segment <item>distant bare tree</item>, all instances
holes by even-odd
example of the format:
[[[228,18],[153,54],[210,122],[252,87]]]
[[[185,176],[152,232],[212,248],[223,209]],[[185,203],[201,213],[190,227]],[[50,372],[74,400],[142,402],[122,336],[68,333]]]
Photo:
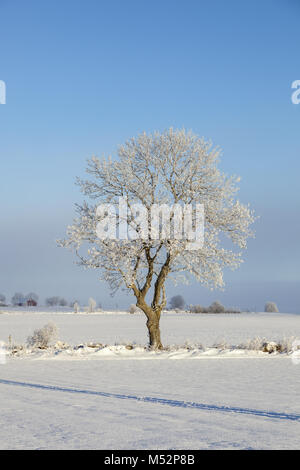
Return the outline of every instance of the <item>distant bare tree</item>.
[[[67,306],[68,304],[68,303],[64,298],[57,296],[53,296],[46,299],[46,305],[49,306]]]
[[[32,292],[26,295],[26,299],[25,299],[27,302],[30,301],[36,302],[37,305],[39,299],[38,295]]]
[[[54,306],[58,305],[59,299],[59,297],[57,296],[52,296],[54,297],[50,297],[46,298],[46,305],[49,306]]]
[[[16,293],[15,293],[11,300],[12,304],[15,306],[23,306],[25,304],[26,300],[25,296],[22,293],[18,292]]]

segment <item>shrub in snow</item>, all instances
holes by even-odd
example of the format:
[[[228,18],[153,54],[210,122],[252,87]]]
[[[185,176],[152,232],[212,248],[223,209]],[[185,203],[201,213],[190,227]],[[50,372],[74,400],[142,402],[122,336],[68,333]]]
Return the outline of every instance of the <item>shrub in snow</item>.
[[[216,348],[222,350],[230,349],[231,347],[226,341],[225,339],[220,339],[222,340],[218,341],[213,344],[213,348]]]
[[[263,351],[265,352],[272,353],[278,351],[278,352],[282,352],[282,348],[281,345],[275,342],[267,342],[263,344]]]
[[[264,345],[266,340],[259,337],[255,337],[254,339],[248,340],[244,343],[239,345],[238,348],[238,349],[242,349],[253,350],[258,351],[263,350]]]
[[[59,306],[63,306],[64,307],[68,305],[68,303],[66,299],[62,298],[60,298],[59,301]]]
[[[279,311],[277,306],[275,302],[267,302],[265,305],[265,312],[272,313],[278,313]]]
[[[80,308],[79,304],[76,300],[73,305],[74,311],[74,313],[78,313],[80,309]]]
[[[293,349],[293,344],[295,337],[285,338],[279,341],[269,341],[264,338],[257,337],[243,343],[238,346],[238,349],[245,349],[250,350],[261,351],[271,353],[276,352],[285,353],[290,353]]]
[[[33,334],[32,336],[28,337],[27,342],[30,346],[45,349],[53,342],[56,340],[58,332],[58,328],[57,327],[54,323],[50,322],[42,328],[40,329],[36,329]]]
[[[173,309],[183,309],[185,306],[185,302],[184,298],[180,295],[175,295],[177,296],[173,296],[170,300],[170,308]]]

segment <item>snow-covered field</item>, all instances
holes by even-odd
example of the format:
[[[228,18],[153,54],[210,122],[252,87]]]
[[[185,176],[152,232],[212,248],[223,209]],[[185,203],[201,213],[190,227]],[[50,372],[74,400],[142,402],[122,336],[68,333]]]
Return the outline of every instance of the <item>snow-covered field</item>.
[[[257,337],[279,342],[285,339],[300,338],[300,315],[278,314],[226,314],[222,315],[184,314],[163,314],[161,324],[164,345],[173,345],[169,351],[155,354],[144,350],[142,346],[147,340],[144,315],[123,313],[73,314],[68,311],[62,312],[12,311],[2,308],[0,316],[0,340],[7,342],[10,334],[14,343],[24,343],[33,330],[53,321],[59,328],[59,339],[71,345],[67,351],[54,350],[8,357],[5,364],[0,364],[0,420],[1,424],[0,449],[9,449],[245,449],[299,449],[300,423],[300,360],[293,360],[292,354],[272,354],[236,348]],[[100,343],[108,346],[98,349],[85,348],[72,349],[82,343]],[[125,344],[134,344],[133,350],[126,349]]]

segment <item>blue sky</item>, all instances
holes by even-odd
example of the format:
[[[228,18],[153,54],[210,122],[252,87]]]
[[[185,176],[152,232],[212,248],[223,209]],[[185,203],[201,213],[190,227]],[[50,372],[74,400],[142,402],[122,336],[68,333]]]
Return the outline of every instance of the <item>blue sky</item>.
[[[300,78],[299,39],[300,2],[296,0],[239,1],[235,0],[126,1],[74,0],[48,1],[0,0],[0,77],[7,85],[7,103],[0,106],[0,168],[1,172],[0,291],[9,297],[16,291],[37,291],[42,299],[49,295],[64,295],[70,300],[77,296],[84,302],[91,295],[105,304],[125,306],[132,300],[123,295],[111,300],[107,286],[98,282],[96,272],[86,272],[75,266],[73,255],[55,247],[55,239],[62,236],[74,213],[73,204],[82,198],[74,182],[76,175],[84,175],[85,159],[93,154],[114,154],[118,144],[142,131],[164,130],[169,127],[184,127],[208,138],[223,149],[221,167],[226,172],[242,176],[240,199],[251,204],[262,218],[256,223],[257,237],[250,241],[244,264],[239,271],[226,273],[227,291],[211,293],[197,284],[181,289],[188,303],[206,303],[217,298],[233,305],[261,309],[265,300],[275,300],[283,310],[297,311],[300,285],[299,201],[300,106],[291,103],[291,83]],[[170,286],[169,295],[176,291]]]

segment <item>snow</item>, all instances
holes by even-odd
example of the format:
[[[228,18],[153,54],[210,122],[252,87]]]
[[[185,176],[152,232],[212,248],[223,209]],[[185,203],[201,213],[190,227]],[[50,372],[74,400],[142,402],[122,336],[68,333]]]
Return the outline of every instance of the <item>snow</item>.
[[[258,336],[274,341],[291,337],[300,338],[300,315],[282,314],[164,314],[162,318],[162,335],[165,345],[175,345],[171,350],[160,353],[150,353],[141,346],[147,342],[144,315],[119,313],[80,314],[21,311],[0,314],[0,340],[6,341],[10,334],[15,342],[22,343],[36,329],[53,320],[59,328],[59,338],[73,346],[95,341],[109,346],[102,348],[83,348],[55,351],[42,351],[18,357],[8,357],[6,364],[0,365],[0,388],[1,392],[0,413],[1,428],[0,449],[268,449],[299,449],[300,419],[300,365],[287,354],[269,354],[258,351],[211,348],[214,343],[223,341],[233,346]],[[187,340],[199,347],[188,349],[182,347]],[[124,344],[136,344],[133,350],[126,349]]]

